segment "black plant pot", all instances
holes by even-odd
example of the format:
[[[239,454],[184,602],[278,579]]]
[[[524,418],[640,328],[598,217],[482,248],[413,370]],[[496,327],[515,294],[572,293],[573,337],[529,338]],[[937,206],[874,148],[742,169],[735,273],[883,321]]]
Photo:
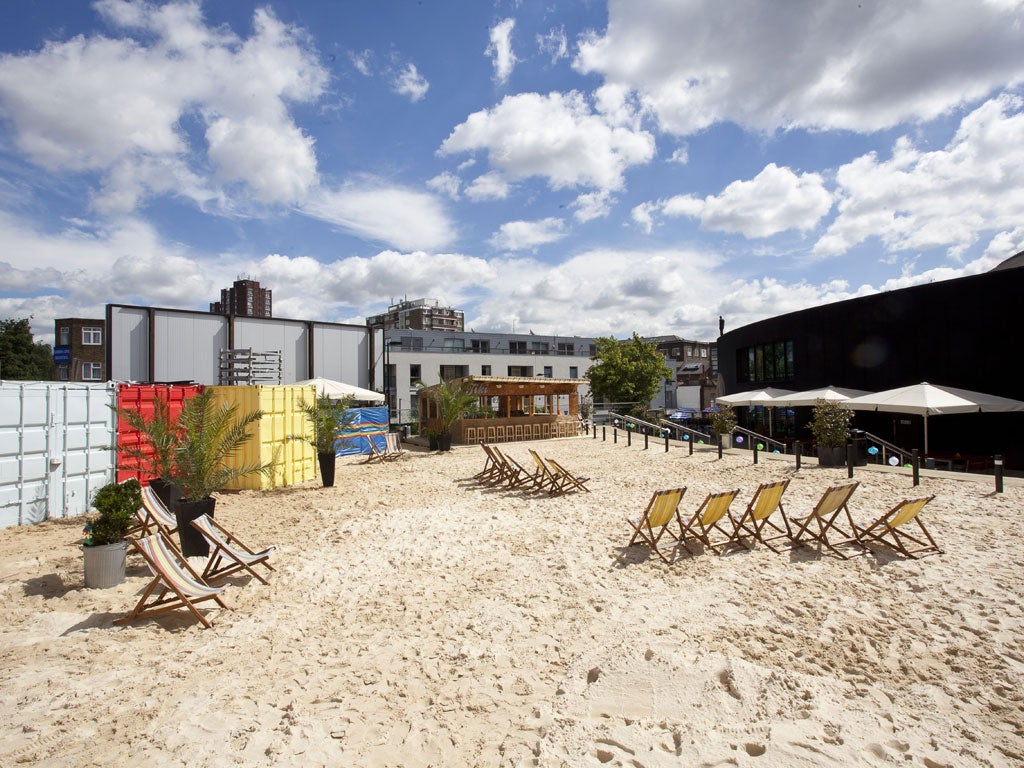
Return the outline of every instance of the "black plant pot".
[[[431,451],[439,450],[439,437],[432,435],[428,437],[428,450]]]
[[[437,439],[438,443],[438,451],[450,451],[452,444],[452,437],[451,433],[444,433],[446,434],[439,435]]]
[[[836,467],[845,465],[846,457],[846,446],[828,447],[818,446],[817,451],[819,466],[832,467]]]
[[[328,452],[326,453],[318,453],[318,461],[322,479],[323,487],[334,487],[336,456],[334,452]]]
[[[172,484],[166,482],[160,478],[154,478],[149,481],[150,486],[168,510],[173,510],[174,505],[181,495],[178,487]]]
[[[205,557],[209,555],[209,547],[207,542],[200,532],[190,525],[190,522],[205,514],[213,517],[216,499],[211,496],[193,503],[180,498],[175,501],[173,509],[178,527],[178,535],[183,555],[187,557],[200,556]]]

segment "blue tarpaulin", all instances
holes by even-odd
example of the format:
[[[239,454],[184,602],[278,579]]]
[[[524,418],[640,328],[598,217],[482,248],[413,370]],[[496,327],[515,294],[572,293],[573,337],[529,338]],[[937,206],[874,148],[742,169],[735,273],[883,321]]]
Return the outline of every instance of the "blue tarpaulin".
[[[371,452],[369,441],[373,440],[375,446],[383,451],[385,447],[385,435],[389,430],[388,408],[384,407],[368,407],[351,409],[345,413],[350,414],[354,413],[355,417],[335,443],[335,452],[336,456],[367,454]]]

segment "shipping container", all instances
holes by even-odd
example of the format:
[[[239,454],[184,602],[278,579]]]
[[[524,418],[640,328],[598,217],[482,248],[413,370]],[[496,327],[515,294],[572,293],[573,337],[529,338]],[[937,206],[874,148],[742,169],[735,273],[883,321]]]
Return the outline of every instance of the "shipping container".
[[[114,480],[115,452],[115,390],[112,384],[82,384],[51,382],[9,382],[0,382],[0,527],[31,524],[49,519],[79,516],[89,511],[91,500],[97,489]]]
[[[227,465],[236,467],[250,464],[272,462],[275,466],[272,477],[253,474],[238,479],[227,486],[227,490],[260,489],[294,485],[316,478],[316,451],[303,437],[312,433],[308,420],[299,407],[299,401],[314,402],[317,390],[312,386],[255,386],[212,386],[216,402],[237,405],[239,416],[258,409],[263,411],[264,417],[250,427],[250,440],[228,460]]]
[[[202,387],[198,385],[172,385],[121,383],[117,385],[117,404],[119,408],[139,411],[145,420],[151,420],[154,412],[154,401],[158,398],[167,401],[171,418],[177,418],[186,400],[201,391]],[[151,446],[144,440],[142,435],[122,419],[117,419],[117,469],[116,474],[118,482],[134,477],[145,485],[152,478],[152,474],[131,468],[138,466],[138,462],[127,454],[126,450],[138,448],[147,456],[152,454]]]

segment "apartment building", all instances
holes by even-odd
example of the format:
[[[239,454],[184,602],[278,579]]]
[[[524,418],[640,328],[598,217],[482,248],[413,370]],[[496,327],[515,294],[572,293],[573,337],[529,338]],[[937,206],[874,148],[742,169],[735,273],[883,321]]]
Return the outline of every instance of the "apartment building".
[[[406,300],[389,306],[388,312],[367,318],[367,324],[371,330],[389,330],[400,329],[431,330],[464,332],[464,311],[443,305],[438,299],[421,298],[414,300]]]
[[[105,369],[106,351],[106,320],[91,318],[63,318],[55,320],[55,331],[54,362],[56,366],[58,380],[76,382],[99,382],[106,381],[108,377]]]

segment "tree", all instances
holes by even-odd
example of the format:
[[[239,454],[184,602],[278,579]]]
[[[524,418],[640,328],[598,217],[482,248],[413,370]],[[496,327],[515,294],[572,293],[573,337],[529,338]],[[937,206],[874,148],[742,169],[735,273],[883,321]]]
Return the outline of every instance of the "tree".
[[[54,368],[52,350],[49,344],[33,341],[29,317],[20,320],[8,319],[0,321],[0,378],[11,380],[53,380]]]
[[[664,356],[658,351],[654,343],[645,342],[634,332],[631,339],[623,341],[608,337],[596,338],[596,352],[592,359],[598,361],[587,371],[586,376],[594,393],[613,403],[634,403],[633,410],[635,415],[640,416],[644,414],[655,394],[661,390],[665,379],[672,377],[673,371],[666,365]]]

